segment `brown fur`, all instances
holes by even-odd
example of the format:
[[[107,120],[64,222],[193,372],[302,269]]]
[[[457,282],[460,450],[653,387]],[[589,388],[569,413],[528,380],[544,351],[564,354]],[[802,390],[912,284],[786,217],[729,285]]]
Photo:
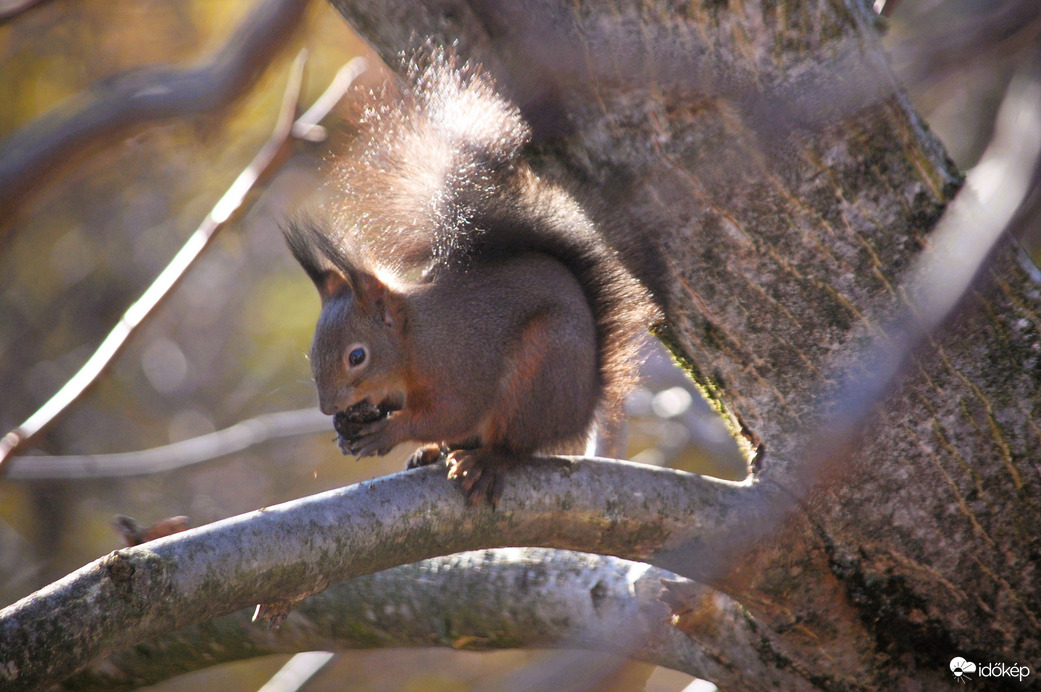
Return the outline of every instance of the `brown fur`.
[[[322,294],[323,308],[312,350],[312,363],[323,409],[332,414],[367,398],[372,404],[390,402],[402,409],[371,425],[350,447],[359,454],[384,453],[395,443],[409,439],[459,449],[488,447],[506,456],[562,448],[585,436],[598,408],[617,412],[634,376],[637,343],[654,313],[645,289],[627,273],[579,204],[564,188],[535,174],[521,155],[529,131],[515,108],[496,94],[489,79],[436,55],[409,70],[410,88],[367,107],[358,141],[338,169],[344,195],[334,232],[305,221],[286,228],[289,245]],[[354,348],[365,348],[368,360],[361,368],[347,367],[345,359]],[[417,463],[429,462],[433,454],[428,447]]]

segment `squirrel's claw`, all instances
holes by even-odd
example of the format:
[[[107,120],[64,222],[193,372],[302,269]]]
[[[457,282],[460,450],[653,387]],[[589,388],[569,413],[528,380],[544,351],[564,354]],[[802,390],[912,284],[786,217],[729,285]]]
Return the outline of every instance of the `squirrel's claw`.
[[[373,456],[382,456],[386,454],[399,442],[403,441],[396,432],[396,428],[391,423],[392,418],[385,418],[361,425],[355,437],[350,443],[349,449],[352,454],[358,457]]]
[[[463,450],[449,452],[447,478],[460,481],[468,506],[475,506],[486,500],[494,511],[503,490],[503,479],[508,463],[493,452],[485,450]]]

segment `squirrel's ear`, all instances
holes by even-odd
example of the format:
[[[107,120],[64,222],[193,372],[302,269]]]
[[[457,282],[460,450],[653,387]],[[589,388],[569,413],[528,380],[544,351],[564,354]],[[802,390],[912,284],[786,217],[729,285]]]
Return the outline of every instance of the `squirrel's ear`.
[[[373,314],[388,326],[393,326],[396,322],[394,306],[394,297],[385,283],[371,273],[359,271],[352,277],[351,284],[356,302],[359,308]]]
[[[312,277],[321,299],[323,303],[327,300],[336,295],[341,293],[345,290],[350,290],[351,283],[342,276],[336,270],[328,270],[320,273],[316,279]]]

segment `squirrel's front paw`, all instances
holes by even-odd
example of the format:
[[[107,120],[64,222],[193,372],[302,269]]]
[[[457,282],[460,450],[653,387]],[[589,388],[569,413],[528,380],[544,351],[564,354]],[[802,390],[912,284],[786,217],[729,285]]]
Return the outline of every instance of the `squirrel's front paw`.
[[[337,443],[342,453],[347,454],[353,454],[352,447],[357,441],[360,434],[366,424],[385,418],[392,412],[388,407],[371,405],[366,399],[344,410],[336,413],[333,419],[333,426],[338,435]]]
[[[382,456],[388,453],[395,445],[405,440],[400,436],[398,427],[394,423],[393,417],[388,417],[364,424],[359,427],[353,439],[349,442],[348,449],[351,454],[358,457],[373,456]]]

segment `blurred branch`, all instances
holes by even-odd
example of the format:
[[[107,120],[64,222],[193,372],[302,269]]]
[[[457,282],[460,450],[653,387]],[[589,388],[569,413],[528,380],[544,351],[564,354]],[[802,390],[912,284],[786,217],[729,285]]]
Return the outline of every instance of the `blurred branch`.
[[[892,16],[900,2],[900,0],[874,0],[873,9],[879,15],[887,17]]]
[[[296,654],[266,683],[262,686],[258,692],[295,692],[303,687],[315,675],[331,662],[334,654],[322,651],[309,651]]]
[[[37,688],[61,679],[91,661],[165,632],[256,604],[292,603],[340,581],[428,558],[468,550],[510,545],[577,549],[645,561],[669,569],[655,557],[662,547],[698,536],[711,543],[736,530],[735,522],[747,520],[731,510],[746,494],[759,495],[770,488],[717,481],[687,473],[618,461],[542,458],[512,467],[497,510],[468,508],[457,484],[447,480],[443,464],[404,472],[246,514],[109,554],[0,612],[0,680],[11,689]]]
[[[101,86],[96,87],[72,108],[65,107],[51,112],[12,135],[0,148],[0,208],[5,210],[4,217],[11,217],[32,191],[78,152],[143,124],[163,119],[213,111],[229,104],[249,88],[274,54],[297,27],[307,6],[306,0],[264,0],[252,14],[234,33],[210,62],[198,67],[183,69],[154,67],[124,74]]]
[[[330,417],[320,413],[317,409],[310,408],[260,415],[215,432],[170,444],[140,451],[98,455],[72,455],[16,457],[9,462],[8,478],[12,480],[27,480],[122,477],[164,472],[203,462],[244,450],[269,440],[324,431],[333,431]]]
[[[772,666],[753,663],[762,636],[745,611],[727,598],[702,586],[706,614],[712,613],[716,624],[691,638],[669,624],[669,612],[658,598],[662,580],[676,578],[666,571],[635,562],[589,554],[539,549],[502,549],[460,554],[417,563],[344,582],[304,601],[277,632],[254,625],[247,609],[211,622],[194,625],[122,651],[66,680],[65,687],[79,689],[117,689],[149,685],[192,670],[250,657],[320,648],[337,651],[372,648],[440,646],[466,650],[529,648],[581,649],[614,653],[718,680],[734,690],[775,684],[782,688],[792,678]],[[502,608],[504,593],[509,595],[509,608]],[[567,655],[573,670],[575,654]],[[212,656],[198,656],[199,651],[212,652]]]
[[[302,79],[305,58],[302,52],[294,66],[283,100],[281,113],[272,135],[243,172],[237,178],[172,260],[140,298],[128,308],[120,320],[85,364],[52,398],[24,422],[0,440],[0,478],[5,473],[11,456],[60,415],[96,381],[120,351],[134,332],[151,314],[176,285],[214,237],[243,205],[247,195],[263,177],[275,169],[287,153],[295,131],[306,137],[311,137],[318,122],[327,113],[313,108],[294,123],[293,119]],[[342,95],[352,80],[365,69],[364,59],[357,58],[342,68],[327,91]],[[318,101],[330,109],[338,99],[323,95]]]
[[[989,6],[981,6],[981,10],[951,26],[944,22],[935,23],[939,28],[916,33],[914,42],[899,46],[896,54],[905,53],[910,64],[906,76],[907,81],[935,84],[952,75],[958,74],[969,65],[978,65],[998,57],[1013,55],[1035,47],[1041,38],[1041,4],[1033,0],[1013,0]],[[933,12],[951,12],[950,8],[940,4]]]
[[[0,23],[11,19],[25,12],[46,1],[47,0],[0,0]]]

